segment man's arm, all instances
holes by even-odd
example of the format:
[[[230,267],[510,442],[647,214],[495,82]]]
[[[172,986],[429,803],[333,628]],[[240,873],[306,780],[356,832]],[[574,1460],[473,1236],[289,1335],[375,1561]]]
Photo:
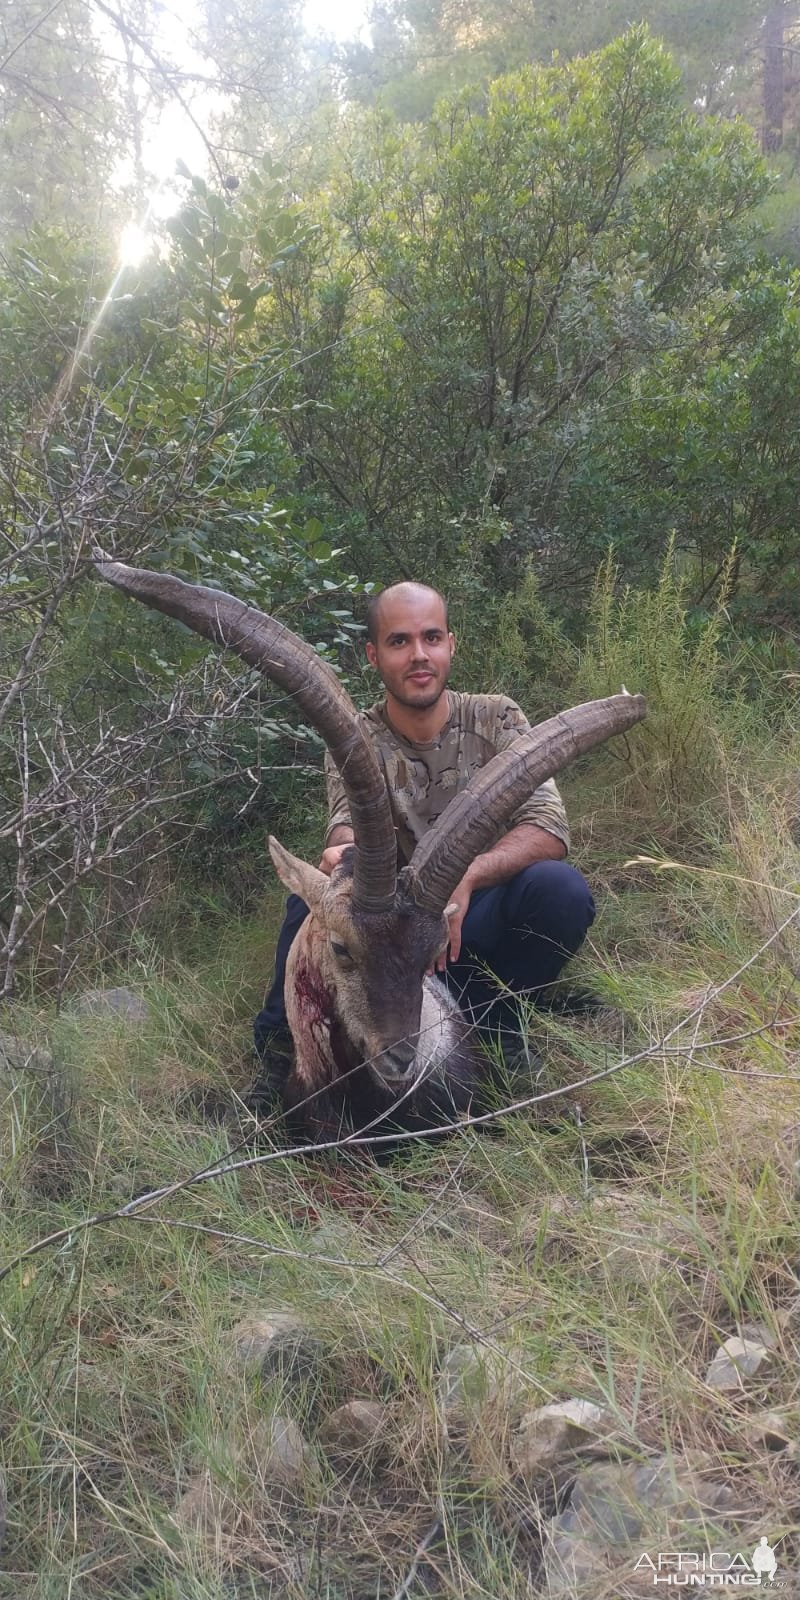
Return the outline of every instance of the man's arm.
[[[329,817],[323,852],[319,865],[320,870],[329,875],[338,864],[345,848],[354,843],[354,834],[350,821],[349,812],[343,780],[330,755],[326,750],[324,765]]]
[[[449,959],[456,961],[460,955],[462,925],[475,890],[505,883],[526,867],[542,860],[560,860],[566,856],[566,846],[560,838],[535,824],[521,822],[500,838],[492,848],[476,857],[453,892],[448,905],[456,908],[448,914],[449,942]],[[436,962],[436,969],[444,972],[448,954],[442,954]]]

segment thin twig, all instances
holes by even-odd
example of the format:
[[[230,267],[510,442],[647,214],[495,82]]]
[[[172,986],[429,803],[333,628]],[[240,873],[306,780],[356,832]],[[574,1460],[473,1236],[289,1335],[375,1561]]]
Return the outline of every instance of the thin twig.
[[[420,1542],[417,1547],[409,1570],[400,1586],[393,1595],[392,1600],[406,1600],[425,1554],[444,1532],[445,1528],[444,1509],[440,1500],[437,1517]]]
[[[18,52],[38,31],[40,27],[44,24],[63,3],[63,0],[53,0],[53,4],[38,18],[34,21],[22,37],[0,63],[0,73],[2,73],[9,63]]]

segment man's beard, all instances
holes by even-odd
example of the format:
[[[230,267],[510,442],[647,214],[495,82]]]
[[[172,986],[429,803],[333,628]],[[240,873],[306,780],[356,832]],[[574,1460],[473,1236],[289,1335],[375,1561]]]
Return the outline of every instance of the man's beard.
[[[395,689],[390,690],[394,698],[399,704],[410,709],[428,710],[436,705],[446,690],[449,678],[449,672],[442,679],[436,678],[428,690],[418,690],[416,698],[409,698],[405,691],[406,687],[404,681],[400,687],[400,692]]]

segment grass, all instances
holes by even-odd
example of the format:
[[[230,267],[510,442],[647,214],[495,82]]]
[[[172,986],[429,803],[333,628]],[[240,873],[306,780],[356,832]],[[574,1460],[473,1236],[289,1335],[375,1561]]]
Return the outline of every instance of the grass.
[[[792,1125],[800,1123],[798,930],[775,931],[799,900],[800,855],[787,826],[796,740],[774,736],[733,765],[720,757],[717,788],[668,834],[668,867],[658,825],[668,793],[639,761],[633,779],[597,763],[566,784],[579,858],[598,889],[599,916],[573,974],[604,994],[608,1011],[584,1018],[531,1016],[531,1033],[546,1061],[540,1087],[560,1095],[434,1146],[417,1143],[384,1165],[351,1156],[270,1156],[83,1230],[82,1219],[225,1160],[236,1138],[231,1126],[200,1120],[188,1091],[204,1086],[231,1096],[247,1082],[250,1023],[268,970],[278,899],[257,922],[209,923],[207,954],[196,948],[190,964],[138,949],[117,975],[148,999],[150,1022],[138,1028],[20,1005],[12,1015],[18,1033],[53,1050],[54,1066],[7,1071],[0,1081],[0,1266],[55,1230],[68,1230],[58,1243],[24,1259],[0,1281],[0,1461],[8,1479],[8,1531],[0,1562],[0,1600],[390,1600],[393,1595],[517,1599],[548,1593],[541,1566],[542,1527],[570,1486],[532,1481],[520,1465],[518,1421],[524,1409],[579,1396],[609,1408],[619,1460],[690,1459],[728,1487],[739,1509],[726,1520],[702,1512],[641,1534],[646,1549],[753,1548],[763,1533],[777,1549],[784,1578],[800,1567],[800,1279]],[[261,1376],[235,1356],[235,1326],[276,1307],[299,1314],[325,1354],[303,1381]],[[353,1396],[385,1406],[384,1446],[368,1471],[322,1447],[329,1412]],[[767,1324],[776,1345],[770,1361],[733,1396],[710,1390],[704,1376],[720,1342],[753,1321]],[[633,1551],[597,1540],[592,1578],[568,1591],[595,1600],[637,1595]],[[309,1446],[291,1485],[276,1483],[269,1433],[273,1418],[293,1418]],[[458,1346],[469,1346],[476,1380],[460,1408],[445,1404],[443,1383]],[[771,1450],[752,1425],[762,1411],[780,1412],[791,1447]]]
[[[23,1263],[0,1286],[4,1346],[2,1456],[9,1482],[9,1528],[0,1595],[40,1600],[117,1595],[162,1600],[255,1595],[368,1597],[395,1594],[433,1522],[443,1524],[422,1573],[441,1595],[523,1596],[537,1558],[537,1497],[513,1469],[511,1402],[479,1404],[460,1443],[447,1442],[437,1395],[443,1359],[454,1344],[477,1344],[513,1374],[515,1407],[579,1395],[612,1407],[620,1448],[634,1456],[702,1449],[725,1479],[748,1486],[742,1541],[768,1533],[787,1559],[799,1530],[795,1457],[753,1448],[743,1426],[753,1410],[783,1407],[792,1436],[800,1436],[794,1321],[797,1211],[788,1168],[773,1159],[781,1128],[800,1116],[796,1055],[800,1034],[789,970],[771,949],[716,998],[707,997],[766,937],[749,902],[740,920],[722,879],[640,869],[608,896],[581,969],[624,1014],[621,1019],[537,1019],[549,1085],[589,1077],[629,1052],[646,1059],[488,1132],[469,1131],[384,1166],[323,1158],[275,1160],[184,1191],[139,1215],[98,1225]],[[153,1019],[138,1033],[105,1022],[29,1016],[27,1023],[47,1029],[66,1094],[56,1106],[24,1072],[8,1077],[3,1116],[3,1255],[6,1260],[45,1233],[225,1158],[231,1133],[175,1112],[183,1088],[201,1081],[221,1087],[240,1071],[264,948],[256,930],[232,929],[224,961],[136,977]],[[283,1501],[263,1475],[265,1420],[290,1409],[312,1445],[326,1410],[351,1395],[387,1404],[392,1453],[369,1478],[340,1471],[317,1449],[298,1497]],[[249,1313],[275,1306],[295,1308],[324,1342],[326,1392],[309,1394],[261,1383],[232,1359],[231,1329]],[[703,1378],[717,1344],[745,1320],[768,1322],[780,1346],[767,1376],[732,1399],[709,1392]],[[173,1514],[190,1488],[202,1501],[198,1527]],[[657,1042],[693,1011],[664,1049]]]

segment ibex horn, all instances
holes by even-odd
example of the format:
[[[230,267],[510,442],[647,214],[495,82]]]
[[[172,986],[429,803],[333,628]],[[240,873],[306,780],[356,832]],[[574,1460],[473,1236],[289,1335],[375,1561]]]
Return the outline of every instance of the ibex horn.
[[[506,750],[493,757],[452,801],[417,846],[404,876],[415,903],[437,914],[443,910],[474,857],[492,845],[506,829],[511,818],[536,787],[586,751],[635,725],[647,715],[644,696],[624,693],[571,708],[530,730]]]
[[[286,691],[323,738],[343,779],[357,846],[352,897],[362,910],[380,912],[392,905],[396,884],[396,840],[383,771],[368,735],[363,732],[354,705],[332,670],[310,646],[275,619],[222,591],[187,583],[173,575],[129,567],[113,560],[95,563],[98,575],[130,596],[178,620],[201,635],[235,652]]]

